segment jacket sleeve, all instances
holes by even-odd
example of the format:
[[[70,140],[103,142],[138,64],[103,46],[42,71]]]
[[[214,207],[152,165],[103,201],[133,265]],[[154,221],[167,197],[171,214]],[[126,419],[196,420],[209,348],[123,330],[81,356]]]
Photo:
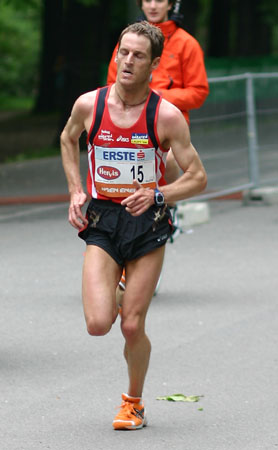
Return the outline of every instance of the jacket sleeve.
[[[117,44],[113,52],[108,68],[107,81],[107,85],[113,84],[116,80],[117,74],[117,65],[115,61],[118,49],[118,45]]]
[[[198,108],[203,104],[209,92],[209,88],[205,66],[203,52],[198,42],[194,38],[193,40],[188,41],[183,51],[182,56],[183,88],[159,89],[162,97],[172,103],[182,111],[187,111],[191,109]]]

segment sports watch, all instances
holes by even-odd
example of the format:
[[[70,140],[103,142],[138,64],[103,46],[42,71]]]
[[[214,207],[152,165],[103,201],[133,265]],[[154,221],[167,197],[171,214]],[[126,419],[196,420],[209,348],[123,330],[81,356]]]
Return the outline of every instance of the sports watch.
[[[155,189],[154,192],[154,199],[155,205],[160,206],[164,205],[165,202],[164,195],[162,192],[157,189]]]

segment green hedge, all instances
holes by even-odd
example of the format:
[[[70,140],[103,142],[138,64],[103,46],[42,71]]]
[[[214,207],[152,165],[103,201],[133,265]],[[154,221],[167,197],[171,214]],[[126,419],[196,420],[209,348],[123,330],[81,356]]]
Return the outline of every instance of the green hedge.
[[[36,87],[40,44],[40,10],[38,6],[34,7],[27,4],[24,8],[15,8],[14,5],[7,2],[0,2],[0,90],[2,97],[8,96],[14,96],[18,97],[25,96],[34,96]]]
[[[256,57],[242,58],[206,58],[205,62],[207,71],[209,77],[225,76],[245,73],[250,72],[254,73],[273,72],[278,72],[278,57],[264,56],[266,57]]]

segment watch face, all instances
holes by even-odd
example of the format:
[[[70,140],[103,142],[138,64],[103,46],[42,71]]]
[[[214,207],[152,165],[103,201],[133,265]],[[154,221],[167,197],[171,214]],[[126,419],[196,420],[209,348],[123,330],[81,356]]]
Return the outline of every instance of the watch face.
[[[156,203],[159,207],[160,206],[164,204],[164,196],[161,192],[157,192],[155,197],[156,199]]]

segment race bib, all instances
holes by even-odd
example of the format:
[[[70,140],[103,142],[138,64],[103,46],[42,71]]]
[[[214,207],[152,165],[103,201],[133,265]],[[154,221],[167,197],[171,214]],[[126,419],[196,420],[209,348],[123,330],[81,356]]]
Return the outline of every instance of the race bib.
[[[155,163],[155,148],[141,149],[117,148],[107,148],[96,146],[94,147],[95,155],[95,184],[97,192],[108,197],[126,197],[134,193],[136,190],[133,185],[134,178],[145,188],[156,188]]]

